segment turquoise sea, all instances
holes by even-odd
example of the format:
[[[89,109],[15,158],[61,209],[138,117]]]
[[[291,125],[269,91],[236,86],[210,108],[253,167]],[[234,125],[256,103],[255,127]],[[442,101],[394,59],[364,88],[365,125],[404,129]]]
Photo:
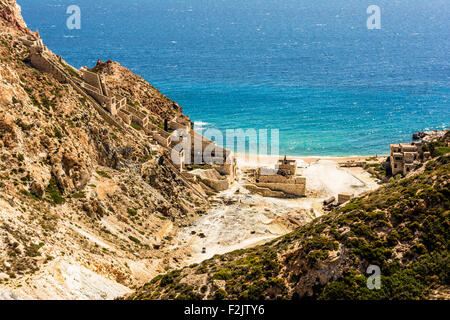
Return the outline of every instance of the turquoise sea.
[[[410,141],[412,133],[418,130],[442,128],[450,126],[450,0],[307,0],[129,0],[125,1],[115,0],[17,0],[30,29],[38,29],[46,45],[74,66],[94,66],[97,60],[115,60],[145,78],[163,93],[183,106],[184,111],[193,120],[218,129],[280,129],[280,154],[309,156],[330,156],[387,154],[389,143]],[[373,3],[381,7],[381,30],[367,30],[367,7]],[[66,25],[68,6],[74,4],[81,8],[81,30],[69,30]]]

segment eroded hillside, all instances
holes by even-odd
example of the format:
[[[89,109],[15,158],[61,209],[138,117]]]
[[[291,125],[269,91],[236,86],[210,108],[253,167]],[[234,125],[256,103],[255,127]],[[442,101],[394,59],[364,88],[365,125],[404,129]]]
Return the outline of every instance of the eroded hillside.
[[[128,298],[133,299],[299,299],[397,299],[450,298],[449,258],[450,158],[447,154],[431,161],[412,175],[398,181],[394,181],[364,197],[355,199],[343,207],[317,219],[294,232],[262,246],[246,250],[241,250],[213,258],[202,263],[156,277]],[[382,274],[380,290],[369,290],[366,285],[368,276],[365,272],[370,264],[379,266]]]
[[[39,35],[27,29],[20,14],[20,9],[13,0],[1,0],[0,5],[0,256],[0,297],[27,298],[111,298],[129,292],[131,287],[142,283],[158,273],[178,265],[176,254],[165,250],[172,240],[171,235],[181,225],[186,225],[208,206],[207,200],[184,179],[170,162],[166,152],[148,138],[144,132],[128,127],[119,128],[109,125],[71,85],[59,83],[51,74],[41,72],[31,67],[28,60],[29,50],[18,38],[27,35]],[[148,83],[116,63],[109,62],[96,65],[106,74],[112,89],[126,97],[128,102],[155,116],[155,122],[160,122],[165,117],[183,117],[180,106],[161,94]]]

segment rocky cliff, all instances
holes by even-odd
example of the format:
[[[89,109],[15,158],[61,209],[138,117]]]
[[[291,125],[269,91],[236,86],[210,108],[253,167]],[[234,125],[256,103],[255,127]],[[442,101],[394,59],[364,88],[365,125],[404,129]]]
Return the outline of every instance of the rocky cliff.
[[[131,287],[142,283],[158,273],[178,265],[176,254],[165,249],[171,244],[171,234],[181,225],[187,224],[208,206],[208,201],[194,189],[192,184],[183,179],[162,150],[141,131],[110,126],[69,84],[60,83],[50,74],[38,71],[29,64],[29,48],[18,39],[26,35],[40,36],[27,28],[20,14],[20,8],[14,0],[0,1],[0,257],[0,296],[21,298],[111,298],[129,292]],[[106,75],[110,89],[127,97],[129,102],[154,116],[156,123],[166,117],[183,117],[181,107],[161,94],[147,82],[115,62],[98,63],[95,68]]]
[[[2,21],[2,25],[6,26],[5,25],[5,21],[7,26],[11,26],[18,30],[22,32],[28,33],[31,31],[27,27],[26,23],[25,23],[21,14],[21,7],[17,4],[15,0],[0,0],[0,18]]]
[[[158,276],[131,295],[129,299],[341,299],[450,299],[449,251],[450,235],[449,231],[450,189],[450,158],[448,154],[427,162],[420,170],[401,180],[393,181],[367,196],[354,199],[346,205],[285,236],[265,245],[251,249],[237,251],[221,256],[216,256],[200,264]],[[371,264],[381,269],[380,290],[368,289],[367,281],[370,274],[366,273]]]

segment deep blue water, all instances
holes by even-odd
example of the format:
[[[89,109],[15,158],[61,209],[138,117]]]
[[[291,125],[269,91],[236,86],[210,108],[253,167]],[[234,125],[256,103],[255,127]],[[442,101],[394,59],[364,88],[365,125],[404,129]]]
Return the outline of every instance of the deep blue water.
[[[219,129],[264,128],[280,130],[280,153],[295,155],[363,155],[388,153],[388,143],[410,141],[413,131],[446,127],[450,126],[450,1],[446,0],[375,0],[257,0],[95,0],[18,0],[30,29],[38,29],[47,46],[75,67],[94,66],[97,58],[116,60],[150,82],[163,93],[180,104],[192,120],[204,122]],[[66,26],[66,9],[72,3],[81,7],[81,30],[69,30]],[[374,3],[381,7],[381,30],[367,30],[367,7]]]

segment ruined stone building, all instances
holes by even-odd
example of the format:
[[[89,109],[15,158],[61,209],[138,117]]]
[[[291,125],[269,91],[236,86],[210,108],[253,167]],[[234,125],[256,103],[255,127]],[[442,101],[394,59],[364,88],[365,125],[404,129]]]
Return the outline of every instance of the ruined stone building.
[[[280,159],[277,164],[275,169],[260,168],[256,171],[255,178],[255,183],[252,185],[248,185],[249,189],[265,196],[270,196],[281,197],[285,196],[290,197],[294,196],[297,197],[301,197],[306,195],[306,178],[297,176],[297,162],[294,160],[289,160],[285,157],[284,159]]]
[[[423,152],[423,145],[420,141],[416,143],[410,143],[390,144],[390,156],[388,162],[390,168],[393,176],[399,174],[406,175],[410,172],[416,169],[422,162],[427,160],[430,156],[430,152]]]
[[[104,76],[100,76],[99,74],[92,72],[83,67],[80,70],[83,81],[79,81],[79,85],[93,98],[103,107],[110,112],[113,116],[117,116],[119,112],[124,112],[121,110],[127,110],[130,114],[130,120],[140,122],[143,117],[141,115],[135,116],[134,112],[130,112],[126,103],[126,98],[122,97],[118,95],[111,94],[107,88]]]
[[[88,105],[94,107],[107,122],[120,128],[132,125],[136,129],[140,129],[158,144],[168,152],[177,168],[182,172],[185,166],[186,159],[194,160],[195,155],[192,151],[189,155],[184,149],[174,153],[172,149],[177,143],[174,138],[180,130],[191,137],[193,142],[201,139],[201,150],[202,154],[207,148],[213,147],[213,161],[218,163],[213,167],[221,174],[228,177],[228,180],[234,180],[236,173],[236,160],[230,152],[222,148],[221,153],[215,150],[220,150],[215,143],[194,132],[192,128],[192,123],[186,115],[179,115],[171,119],[165,119],[164,129],[150,121],[151,113],[147,110],[128,103],[126,98],[109,91],[104,75],[90,71],[85,66],[78,70],[63,61],[60,56],[56,56],[46,48],[41,39],[31,36],[27,36],[20,39],[23,44],[31,49],[29,59],[32,66],[41,71],[52,74],[58,81],[69,84],[80,94],[85,98]],[[201,162],[205,164],[209,161],[202,156]]]

